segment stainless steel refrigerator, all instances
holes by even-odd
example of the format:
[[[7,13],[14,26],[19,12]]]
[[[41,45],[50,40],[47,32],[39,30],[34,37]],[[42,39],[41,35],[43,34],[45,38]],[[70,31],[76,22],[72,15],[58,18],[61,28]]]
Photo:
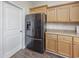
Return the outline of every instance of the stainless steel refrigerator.
[[[46,42],[45,38],[46,24],[46,14],[40,13],[36,13],[38,14],[32,14],[26,15],[25,22],[25,44],[26,48],[27,48],[34,51],[41,53],[43,53],[45,50],[45,40]]]

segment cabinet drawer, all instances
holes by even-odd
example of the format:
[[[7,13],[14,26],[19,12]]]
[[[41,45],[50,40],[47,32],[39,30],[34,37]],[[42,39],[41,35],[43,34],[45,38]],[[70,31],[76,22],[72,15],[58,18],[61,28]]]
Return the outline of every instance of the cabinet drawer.
[[[48,33],[46,34],[46,38],[53,38],[51,39],[56,38],[57,38],[57,35]]]
[[[74,41],[73,39],[74,43],[75,44],[79,44],[79,37],[74,37]]]
[[[68,36],[60,35],[58,35],[58,40],[60,41],[71,42],[72,44],[72,37]]]

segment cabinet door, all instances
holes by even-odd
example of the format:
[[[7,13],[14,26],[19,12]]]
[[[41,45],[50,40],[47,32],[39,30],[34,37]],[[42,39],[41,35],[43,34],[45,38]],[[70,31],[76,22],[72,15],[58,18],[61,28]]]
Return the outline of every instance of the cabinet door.
[[[54,8],[48,8],[47,11],[47,22],[57,22],[56,17],[56,9]]]
[[[37,7],[34,8],[31,8],[30,12],[33,13],[45,13],[46,15],[47,11],[47,5],[43,6]]]
[[[70,21],[73,22],[79,22],[79,3],[77,4],[75,4],[71,5],[70,10]]]
[[[57,52],[57,35],[50,34],[46,34],[46,49],[50,51]]]
[[[69,6],[63,6],[59,7],[55,10],[57,10],[57,21],[60,22],[69,22]]]
[[[63,36],[59,35],[58,38],[58,53],[68,57],[72,57],[72,37],[67,36]]]
[[[73,57],[79,57],[79,37],[74,37],[73,44]]]

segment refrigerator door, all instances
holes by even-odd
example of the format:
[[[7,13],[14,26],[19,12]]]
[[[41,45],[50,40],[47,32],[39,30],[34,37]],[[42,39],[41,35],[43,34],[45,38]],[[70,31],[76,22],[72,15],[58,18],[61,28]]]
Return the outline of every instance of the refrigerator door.
[[[46,48],[46,44],[45,46],[46,42],[45,37],[46,27],[46,23],[47,17],[46,19],[46,14],[41,14],[41,21],[42,19],[41,24],[41,29],[42,41],[42,51],[44,52]]]
[[[34,30],[33,32],[34,28],[34,15],[26,15],[25,22],[25,46],[29,48],[31,48],[33,44],[32,45],[34,38]]]
[[[34,22],[35,26],[35,37],[36,39],[40,39],[41,40],[42,39],[42,35],[40,34],[42,34],[41,30],[42,32],[41,26],[42,28],[41,21],[42,21],[41,18],[41,14],[36,14],[35,17],[35,24]]]
[[[30,48],[29,49],[33,47],[33,38],[32,38],[28,36],[27,35],[25,42],[26,48]]]
[[[43,48],[43,43],[45,43],[41,40],[33,40],[33,50],[40,53],[44,53],[45,50]]]
[[[26,16],[25,25],[25,30],[26,34],[25,32],[26,36],[32,36],[33,38],[34,34],[34,15],[28,15]]]
[[[46,20],[45,16],[46,18],[45,14],[36,14],[35,17],[35,22],[34,20],[35,24],[34,22],[35,26],[35,37],[33,41],[34,41],[33,46],[33,50],[38,51],[36,52],[43,53],[45,50],[45,27],[46,23],[45,25],[45,18]]]
[[[35,14],[35,18],[34,23],[35,27],[34,25],[35,31],[35,38],[38,39],[43,39],[44,38],[44,34],[46,31],[46,15],[45,14],[37,13],[39,14]]]

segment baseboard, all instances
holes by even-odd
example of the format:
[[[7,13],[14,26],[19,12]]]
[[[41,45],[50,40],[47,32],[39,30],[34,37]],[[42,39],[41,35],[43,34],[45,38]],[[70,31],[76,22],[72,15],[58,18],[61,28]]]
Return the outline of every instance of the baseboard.
[[[62,55],[54,52],[52,51],[46,50],[46,52],[53,54],[60,56],[64,58],[69,58],[67,57]]]
[[[15,53],[21,49],[23,48],[19,46],[15,48],[4,55],[4,58],[9,58],[15,54]]]

